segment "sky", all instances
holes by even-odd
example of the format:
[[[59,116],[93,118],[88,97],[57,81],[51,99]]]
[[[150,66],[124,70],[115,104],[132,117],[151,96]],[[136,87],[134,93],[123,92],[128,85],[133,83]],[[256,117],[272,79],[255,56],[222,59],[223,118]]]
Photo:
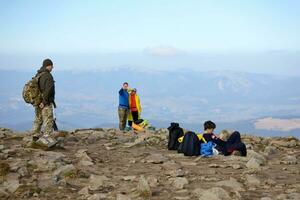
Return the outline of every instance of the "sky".
[[[48,57],[54,58],[62,69],[69,69],[71,65],[78,69],[126,66],[138,66],[148,68],[152,66],[171,68],[180,68],[184,67],[235,70],[277,73],[300,74],[299,66],[300,62],[300,0],[253,0],[249,1],[237,0],[159,0],[144,1],[136,0],[93,0],[79,1],[54,0],[50,1],[42,0],[2,0],[0,4],[0,69],[15,68],[22,69],[35,65],[39,65],[41,58]],[[96,60],[94,62],[85,63],[91,59]]]

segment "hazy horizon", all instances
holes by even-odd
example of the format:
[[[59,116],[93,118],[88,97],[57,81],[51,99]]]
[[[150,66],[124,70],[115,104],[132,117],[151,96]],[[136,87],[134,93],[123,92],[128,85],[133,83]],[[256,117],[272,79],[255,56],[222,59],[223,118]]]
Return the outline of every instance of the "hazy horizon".
[[[2,28],[0,34],[0,69],[9,69],[26,70],[39,67],[44,58],[52,58],[57,70],[87,70],[108,69],[123,66],[159,70],[181,69],[183,68],[202,71],[213,70],[229,70],[256,73],[293,75],[300,74],[300,16],[298,12],[300,8],[300,2],[292,0],[282,1],[237,1],[198,1],[194,0],[182,1],[132,1],[128,2],[120,0],[112,1],[37,1],[30,0],[26,1],[0,1],[0,24]]]

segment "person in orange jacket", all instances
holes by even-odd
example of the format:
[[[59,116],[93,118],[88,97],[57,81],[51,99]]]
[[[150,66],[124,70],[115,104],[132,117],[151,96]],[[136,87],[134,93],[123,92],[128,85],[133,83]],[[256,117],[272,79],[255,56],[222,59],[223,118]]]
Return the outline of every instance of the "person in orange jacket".
[[[128,124],[131,128],[133,122],[135,122],[140,119],[142,109],[141,106],[139,97],[137,93],[137,91],[134,87],[134,89],[130,91],[129,100],[129,106],[130,112],[128,114]]]

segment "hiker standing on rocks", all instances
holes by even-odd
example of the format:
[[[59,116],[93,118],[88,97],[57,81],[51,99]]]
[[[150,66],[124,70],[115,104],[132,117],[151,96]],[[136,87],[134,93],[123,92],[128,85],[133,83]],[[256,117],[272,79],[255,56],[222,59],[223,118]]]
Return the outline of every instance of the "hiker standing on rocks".
[[[141,111],[142,110],[139,97],[137,93],[137,89],[133,88],[135,89],[131,90],[129,97],[129,104],[130,112],[128,114],[128,123],[131,128],[133,122],[136,123],[136,121],[140,119]]]
[[[42,125],[44,125],[44,135],[50,135],[53,131],[53,125],[54,121],[53,116],[53,107],[56,108],[55,99],[55,83],[52,75],[51,72],[53,69],[53,62],[49,59],[45,59],[43,62],[42,66],[38,71],[35,77],[39,76],[38,83],[39,89],[42,95],[42,101],[39,105],[35,106],[35,118],[32,132],[35,137],[39,137],[41,132]]]
[[[119,104],[118,108],[119,122],[119,128],[120,130],[124,130],[126,126],[127,120],[127,116],[129,112],[129,97],[128,88],[128,84],[126,81],[124,84],[123,82],[123,86],[119,91]]]

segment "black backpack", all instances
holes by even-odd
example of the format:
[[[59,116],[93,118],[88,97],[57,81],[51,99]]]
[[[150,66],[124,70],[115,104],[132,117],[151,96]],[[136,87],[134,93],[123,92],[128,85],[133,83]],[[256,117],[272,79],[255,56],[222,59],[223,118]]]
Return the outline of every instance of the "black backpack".
[[[178,138],[182,137],[184,134],[183,129],[179,127],[179,124],[177,123],[171,123],[171,126],[167,129],[169,130],[168,147],[169,150],[177,150],[180,144],[178,141]]]
[[[184,136],[182,143],[181,142],[179,149],[178,147],[178,152],[181,153],[182,153],[186,156],[198,156],[200,155],[200,151],[201,147],[199,139],[197,135],[193,132],[189,131]]]

